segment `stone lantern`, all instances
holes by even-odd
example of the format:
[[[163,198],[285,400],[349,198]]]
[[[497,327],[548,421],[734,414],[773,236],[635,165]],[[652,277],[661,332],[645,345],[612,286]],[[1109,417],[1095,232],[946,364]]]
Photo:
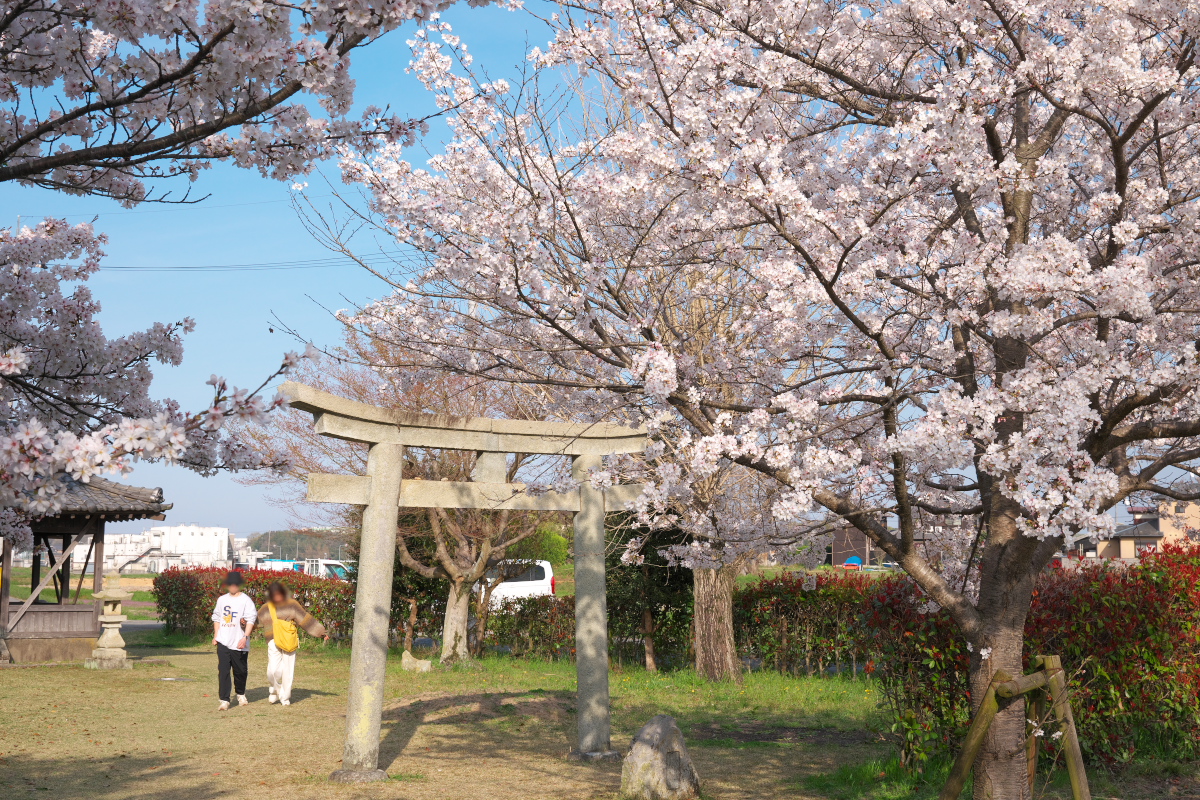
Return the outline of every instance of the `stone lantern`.
[[[122,602],[132,598],[133,594],[121,588],[119,573],[114,571],[105,574],[103,591],[92,596],[103,602],[103,611],[99,618],[102,627],[102,631],[92,652],[92,658],[86,660],[83,666],[93,669],[128,669],[132,667],[125,650],[125,643],[120,633],[121,624],[128,618],[122,614]]]

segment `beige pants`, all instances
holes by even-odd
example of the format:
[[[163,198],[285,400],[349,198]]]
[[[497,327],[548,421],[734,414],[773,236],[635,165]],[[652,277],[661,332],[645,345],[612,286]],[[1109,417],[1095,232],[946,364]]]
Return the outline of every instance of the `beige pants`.
[[[279,650],[273,639],[268,642],[268,658],[267,673],[270,696],[278,698],[281,702],[290,701],[290,697],[293,683],[296,658],[296,652],[289,653]]]

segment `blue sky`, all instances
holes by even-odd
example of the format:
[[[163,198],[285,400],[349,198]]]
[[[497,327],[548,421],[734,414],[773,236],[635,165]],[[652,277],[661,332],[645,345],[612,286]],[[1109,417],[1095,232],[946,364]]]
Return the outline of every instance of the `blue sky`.
[[[319,345],[337,344],[341,329],[324,308],[340,309],[387,293],[387,286],[354,264],[332,268],[257,271],[147,272],[102,271],[88,282],[102,309],[100,319],[108,335],[118,335],[189,316],[197,321],[196,331],[187,337],[184,363],[178,368],[157,367],[154,395],[174,398],[190,409],[201,409],[212,394],[205,381],[214,372],[238,386],[255,385],[276,368],[284,351],[303,348],[279,330],[276,318]],[[82,223],[96,216],[95,226],[110,237],[103,265],[143,267],[176,267],[279,262],[327,257],[331,254],[308,236],[289,204],[289,185],[226,165],[214,165],[191,187],[195,196],[212,195],[198,205],[180,206],[144,204],[130,211],[102,198],[78,198],[39,189],[0,183],[0,225],[31,224],[47,214]],[[228,474],[206,479],[181,468],[145,463],[121,480],[144,486],[161,486],[173,507],[166,524],[194,523],[229,527],[238,536],[287,526],[284,511],[268,503],[266,489],[238,485]],[[528,46],[544,44],[550,33],[528,12],[458,5],[443,14],[476,57],[475,64],[494,76],[513,75]],[[357,82],[356,106],[391,106],[396,113],[420,117],[434,109],[431,99],[414,77],[404,72],[412,56],[405,42],[417,27],[413,22],[354,54],[352,72]],[[444,135],[444,127],[435,124],[422,146],[435,153]],[[319,174],[308,178],[310,197],[330,192]],[[141,530],[146,522],[115,525],[118,530]],[[335,167],[323,170],[339,187]]]

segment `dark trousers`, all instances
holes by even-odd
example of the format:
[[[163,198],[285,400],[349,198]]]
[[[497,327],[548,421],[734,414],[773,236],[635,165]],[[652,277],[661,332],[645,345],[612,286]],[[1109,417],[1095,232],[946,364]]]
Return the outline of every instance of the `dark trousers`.
[[[232,672],[233,686],[237,695],[245,695],[248,670],[248,651],[231,649],[222,644],[217,643],[218,662],[219,696],[222,701],[230,701],[231,697],[230,693],[231,687],[230,673]]]

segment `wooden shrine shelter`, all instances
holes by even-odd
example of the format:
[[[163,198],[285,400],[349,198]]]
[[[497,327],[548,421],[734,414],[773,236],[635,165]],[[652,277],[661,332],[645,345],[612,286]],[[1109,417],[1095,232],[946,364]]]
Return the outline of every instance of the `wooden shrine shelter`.
[[[79,602],[89,563],[92,567],[92,592],[102,591],[105,522],[144,519],[162,520],[172,505],[163,502],[162,490],[129,486],[93,476],[87,484],[63,475],[66,497],[60,513],[32,523],[34,549],[28,599],[12,599],[11,591],[13,553],[11,545],[5,540],[0,561],[0,660],[6,657],[16,663],[80,660],[90,657],[100,632],[101,602],[89,598]],[[54,601],[42,600],[41,593],[49,587],[54,591]],[[76,553],[87,553],[81,562],[76,561]],[[81,563],[78,574],[73,576],[73,567]],[[51,545],[60,544],[57,554]]]

